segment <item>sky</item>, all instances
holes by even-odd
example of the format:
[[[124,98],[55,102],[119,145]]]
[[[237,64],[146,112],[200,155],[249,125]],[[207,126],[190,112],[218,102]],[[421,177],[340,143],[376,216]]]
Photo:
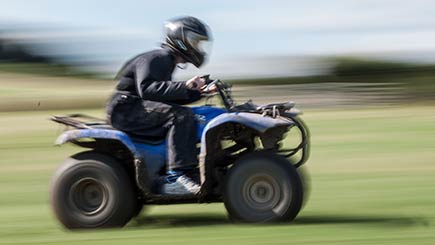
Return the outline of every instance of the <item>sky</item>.
[[[233,0],[209,1],[190,0],[178,1],[160,0],[156,1],[122,0],[77,0],[73,1],[59,0],[0,0],[0,29],[20,30],[8,34],[15,38],[51,44],[47,52],[56,52],[73,56],[78,55],[90,60],[110,60],[116,66],[135,54],[157,47],[162,38],[163,21],[176,16],[185,15],[196,16],[208,24],[213,32],[214,42],[209,67],[220,67],[225,71],[225,63],[234,67],[236,62],[247,63],[257,60],[263,61],[269,57],[303,57],[352,54],[367,54],[396,57],[421,61],[435,61],[435,1],[425,0],[376,0],[280,1]],[[36,26],[38,31],[22,28],[29,25]],[[51,45],[52,42],[68,43],[67,47],[60,45]]]

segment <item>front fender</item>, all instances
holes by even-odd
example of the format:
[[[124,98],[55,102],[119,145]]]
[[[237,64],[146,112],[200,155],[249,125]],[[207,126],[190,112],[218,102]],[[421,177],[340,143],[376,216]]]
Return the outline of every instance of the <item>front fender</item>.
[[[243,112],[234,112],[232,113],[225,113],[218,116],[209,122],[205,128],[202,134],[202,139],[207,132],[207,131],[219,125],[226,123],[239,123],[246,126],[251,128],[259,132],[263,133],[269,129],[277,126],[294,125],[294,123],[285,118],[279,117],[273,118],[268,116],[264,116],[260,114]]]
[[[233,112],[231,113],[224,113],[216,117],[209,122],[204,129],[202,133],[201,140],[201,156],[204,156],[206,153],[206,148],[207,144],[206,140],[207,132],[216,127],[223,124],[228,123],[238,123],[244,125],[257,131],[261,133],[265,132],[269,129],[280,126],[291,126],[296,124],[292,121],[286,118],[280,117],[273,118],[268,116],[264,116],[260,114],[243,112]]]
[[[215,139],[207,139],[207,133],[218,126],[227,123],[238,123],[244,125],[257,131],[260,133],[264,133],[268,130],[280,126],[292,126],[296,124],[287,118],[279,117],[273,118],[268,116],[264,116],[260,114],[243,112],[231,112],[229,113],[224,113],[211,120],[206,126],[203,131],[201,137],[200,160],[199,162],[201,174],[201,182],[204,183],[206,179],[205,175],[206,169],[206,165],[208,160],[207,153],[207,148],[208,144],[214,144],[216,143]]]
[[[120,142],[124,145],[136,156],[138,153],[134,143],[132,141],[128,135],[122,132],[117,130],[105,129],[78,129],[76,130],[70,130],[63,133],[56,139],[55,144],[60,145],[77,140],[88,138],[97,139],[105,139],[116,140]]]

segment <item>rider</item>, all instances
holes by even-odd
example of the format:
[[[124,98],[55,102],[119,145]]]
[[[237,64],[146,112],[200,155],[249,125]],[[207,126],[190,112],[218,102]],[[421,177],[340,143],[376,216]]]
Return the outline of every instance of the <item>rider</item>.
[[[169,20],[165,26],[165,41],[162,45],[162,48],[141,54],[128,61],[121,69],[117,76],[119,80],[116,88],[117,92],[110,99],[107,110],[109,120],[112,126],[125,132],[133,137],[149,139],[167,137],[168,155],[167,177],[162,189],[163,194],[195,194],[201,189],[199,185],[185,174],[198,166],[197,159],[195,121],[194,114],[190,108],[182,106],[199,100],[205,83],[204,79],[196,76],[187,81],[172,81],[172,73],[178,64],[190,63],[199,68],[204,63],[207,53],[203,45],[211,40],[211,34],[208,26],[196,18],[188,16]]]

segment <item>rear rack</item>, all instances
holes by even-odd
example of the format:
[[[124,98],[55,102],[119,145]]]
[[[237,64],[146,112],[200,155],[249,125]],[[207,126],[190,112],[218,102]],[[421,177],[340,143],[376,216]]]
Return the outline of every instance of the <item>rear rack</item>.
[[[101,128],[112,128],[107,122],[106,120],[82,114],[69,114],[71,115],[59,116],[53,116],[49,119],[52,121],[79,129]]]

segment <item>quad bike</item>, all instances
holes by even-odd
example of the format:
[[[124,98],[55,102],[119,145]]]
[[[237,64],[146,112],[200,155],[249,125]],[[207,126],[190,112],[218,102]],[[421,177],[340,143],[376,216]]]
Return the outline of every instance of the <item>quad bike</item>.
[[[300,211],[304,201],[304,177],[297,169],[308,160],[309,152],[309,132],[305,124],[298,116],[301,112],[294,108],[294,102],[279,103],[257,106],[250,101],[237,105],[231,95],[231,86],[219,80],[210,80],[207,75],[207,90],[216,85],[217,92],[205,95],[207,102],[216,94],[222,98],[223,109],[208,104],[192,108],[197,120],[197,133],[199,153],[199,181],[201,185],[200,192],[194,195],[165,195],[158,192],[158,184],[164,175],[167,157],[167,143],[165,139],[137,139],[112,127],[104,120],[79,114],[64,116],[55,116],[50,119],[68,127],[57,139],[55,144],[60,145],[68,142],[91,150],[78,153],[70,157],[58,168],[51,181],[51,204],[57,218],[66,228],[122,227],[140,212],[144,205],[155,204],[170,204],[223,202],[232,221],[241,222],[276,222],[293,220]],[[297,143],[290,147],[284,146],[292,140]]]

